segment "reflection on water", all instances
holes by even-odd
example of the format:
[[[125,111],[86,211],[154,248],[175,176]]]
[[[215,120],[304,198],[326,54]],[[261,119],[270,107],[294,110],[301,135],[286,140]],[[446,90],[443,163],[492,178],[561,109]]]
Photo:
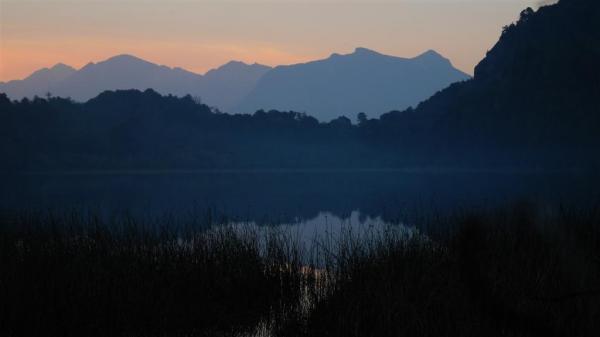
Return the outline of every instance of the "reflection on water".
[[[321,212],[314,218],[303,220],[296,219],[296,221],[269,226],[263,226],[254,222],[233,222],[229,224],[236,228],[242,230],[251,230],[261,234],[267,233],[265,231],[275,230],[293,239],[296,244],[309,252],[318,245],[335,246],[339,241],[341,236],[349,236],[353,238],[360,238],[375,237],[385,235],[386,231],[393,230],[396,235],[402,235],[409,238],[418,232],[415,227],[407,226],[401,223],[386,221],[379,216],[373,217],[361,214],[359,211],[353,211],[346,217],[340,217],[330,212]]]

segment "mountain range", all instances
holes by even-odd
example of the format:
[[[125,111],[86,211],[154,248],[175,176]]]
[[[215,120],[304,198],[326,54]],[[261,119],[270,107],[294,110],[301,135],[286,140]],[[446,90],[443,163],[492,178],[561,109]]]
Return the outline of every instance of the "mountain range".
[[[346,116],[323,122],[301,112],[269,111],[258,110],[252,114],[219,113],[189,96],[181,97],[159,95],[155,90],[129,90],[107,91],[81,104],[57,97],[12,101],[0,93],[0,168],[12,170],[154,168],[158,169],[189,168],[231,169],[264,168],[404,168],[408,167],[512,169],[587,169],[598,173],[600,146],[600,4],[597,0],[560,0],[557,4],[523,11],[516,23],[505,26],[497,43],[477,66],[473,78],[452,84],[414,107],[385,113],[378,118],[361,117],[355,125]],[[350,55],[333,57],[320,63],[304,65],[310,68],[342,59],[349,64],[362,57],[382,60],[386,58],[366,50],[358,50]],[[408,61],[412,64],[441,62],[439,56],[430,52]],[[257,94],[260,82],[269,80],[276,67],[264,74],[247,98]],[[40,81],[52,77],[45,71],[35,76]]]
[[[365,48],[357,48],[353,53],[346,55],[334,54],[323,60],[288,66],[279,66],[266,73],[258,82],[255,88],[241,101],[236,110],[242,112],[251,112],[261,109],[291,110],[305,112],[322,120],[330,120],[340,116],[354,116],[359,112],[363,112],[370,117],[378,117],[383,113],[394,110],[401,110],[414,106],[452,83],[469,79],[468,75],[454,68],[449,60],[432,50],[413,58],[403,58],[384,55]]]
[[[107,90],[130,89],[136,89],[143,90],[151,88],[163,94],[170,94],[178,96],[191,95],[197,97],[213,106],[226,110],[230,109],[254,87],[259,78],[272,68],[258,64],[249,65],[241,62],[230,62],[216,69],[211,70],[204,75],[200,75],[181,68],[172,68],[152,63],[131,55],[124,54],[112,57],[104,61],[96,63],[89,63],[78,70],[60,63],[51,68],[45,68],[37,71],[25,79],[12,81],[5,83],[0,83],[0,91],[15,99],[38,96],[42,97],[49,93],[55,96],[64,97],[69,97],[77,101],[86,101]]]
[[[267,66],[233,61],[201,75],[182,69],[158,65],[130,55],[119,55],[97,63],[90,63],[78,70],[63,64],[37,71],[27,78],[0,84],[0,90],[13,99],[38,96],[42,97],[49,93],[55,96],[72,98],[77,101],[86,101],[106,90],[129,89],[143,90],[150,88],[162,94],[172,94],[178,96],[190,95],[200,98],[202,102],[226,112],[241,113],[252,113],[260,109],[269,110],[273,109],[305,112],[326,121],[342,115],[354,117],[358,112],[364,112],[372,118],[388,111],[413,106],[454,82],[469,79],[468,75],[454,68],[448,60],[434,51],[430,51],[411,59],[384,55],[364,48],[357,48],[353,53],[346,55],[334,54],[326,59],[300,64],[272,68]]]

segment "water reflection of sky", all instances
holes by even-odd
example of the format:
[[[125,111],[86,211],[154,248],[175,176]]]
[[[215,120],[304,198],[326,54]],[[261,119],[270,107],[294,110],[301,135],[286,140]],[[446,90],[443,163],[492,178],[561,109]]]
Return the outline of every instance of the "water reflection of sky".
[[[394,235],[401,235],[408,238],[417,233],[417,229],[414,227],[395,222],[387,222],[379,216],[372,217],[367,215],[362,214],[357,209],[345,217],[341,217],[329,212],[321,212],[314,218],[303,220],[299,220],[293,222],[269,226],[260,225],[255,222],[233,222],[230,225],[239,230],[248,230],[258,232],[260,237],[264,237],[272,230],[289,238],[306,252],[310,253],[312,249],[317,249],[319,245],[326,245],[330,247],[335,247],[343,237],[350,237],[355,239],[374,238],[381,237],[390,231],[394,231]]]

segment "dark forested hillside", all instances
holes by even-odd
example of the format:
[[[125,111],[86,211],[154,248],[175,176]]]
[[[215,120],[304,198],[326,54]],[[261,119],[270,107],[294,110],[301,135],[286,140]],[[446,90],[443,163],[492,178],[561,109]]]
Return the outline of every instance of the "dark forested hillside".
[[[542,7],[536,13],[531,9],[523,10],[518,22],[505,27],[499,41],[475,69],[475,75],[472,80],[452,85],[421,104],[413,111],[393,112],[383,116],[379,122],[378,129],[385,134],[385,130],[394,129],[406,143],[418,147],[425,145],[431,157],[442,161],[457,159],[488,164],[536,162],[561,164],[593,158],[600,145],[600,22],[600,2],[592,0],[562,0],[557,5]]]
[[[195,102],[192,97],[163,96],[151,90],[143,91],[130,90],[104,93],[83,104],[60,98],[39,99],[10,102],[4,95],[0,95],[2,168],[25,169],[149,168],[163,169],[176,168],[240,168],[257,167],[266,168],[375,166],[373,159],[382,157],[367,149],[354,137],[355,129],[347,119],[342,118],[327,124],[321,124],[314,118],[296,112],[259,111],[252,115],[232,115],[215,112],[205,105]]]
[[[232,115],[219,113],[189,97],[162,96],[151,90],[106,92],[85,103],[76,103],[60,98],[25,100],[11,103],[5,95],[0,96],[0,119],[2,167],[15,169],[150,168],[378,168],[414,166],[557,167],[589,167],[597,164],[600,145],[600,2],[592,0],[561,0],[558,4],[541,8],[536,12],[530,9],[523,11],[518,22],[505,27],[500,40],[477,67],[472,80],[454,84],[413,109],[389,112],[376,119],[368,119],[363,113],[354,126],[348,118],[341,117],[328,123],[319,123],[315,118],[296,112],[259,111],[251,115]]]

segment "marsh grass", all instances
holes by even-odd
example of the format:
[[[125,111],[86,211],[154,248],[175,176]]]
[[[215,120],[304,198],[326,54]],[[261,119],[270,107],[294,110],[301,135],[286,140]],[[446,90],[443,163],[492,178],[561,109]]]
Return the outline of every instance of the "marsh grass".
[[[595,336],[600,332],[600,208],[543,210],[533,205],[520,204],[506,209],[461,211],[449,216],[424,217],[414,224],[428,232],[393,226],[378,230],[355,231],[350,228],[333,236],[317,237],[308,252],[292,234],[276,229],[260,230],[251,226],[188,226],[162,220],[151,223],[139,223],[127,217],[106,222],[95,216],[22,214],[15,217],[4,216],[0,233],[0,327],[3,336],[382,336]]]
[[[194,231],[184,226],[167,227],[147,226],[128,218],[106,223],[95,217],[67,216],[59,217],[28,214],[5,220],[0,231],[0,295],[1,299],[0,326],[5,336],[155,336],[219,335],[250,330],[270,312],[296,302],[299,287],[293,274],[294,251],[281,249],[286,246],[275,233],[265,240],[266,251],[261,252],[258,235],[251,231],[234,230],[227,227]],[[290,266],[286,269],[278,268],[283,264]]]
[[[325,272],[333,279],[307,316],[298,318],[291,329],[280,335],[321,336],[597,336],[600,329],[600,209],[565,209],[541,210],[533,205],[519,204],[507,209],[460,212],[444,217],[433,217],[421,226],[431,229],[427,235],[418,234],[410,236],[392,231],[386,231],[367,238],[348,234],[336,244],[317,254],[330,259]]]

